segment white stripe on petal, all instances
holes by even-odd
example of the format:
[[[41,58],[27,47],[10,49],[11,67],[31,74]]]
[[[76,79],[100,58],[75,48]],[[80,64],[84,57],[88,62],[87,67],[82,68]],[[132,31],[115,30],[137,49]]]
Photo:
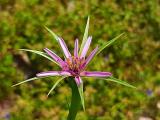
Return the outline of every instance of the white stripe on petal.
[[[52,57],[55,62],[56,62],[61,66],[63,66],[64,62],[61,58],[52,51],[47,48],[44,49],[44,50],[48,55]]]
[[[48,71],[46,72],[42,72],[35,75],[38,77],[51,76],[68,76],[72,75],[68,72],[64,71]]]
[[[62,38],[58,38],[60,45],[64,53],[64,54],[66,57],[67,58],[71,57],[71,55],[63,39]]]
[[[82,52],[80,56],[80,58],[83,58],[84,56],[84,59],[86,55],[90,46],[92,39],[91,35],[90,38],[89,36],[83,48]]]
[[[93,71],[89,72],[91,71],[85,71],[80,74],[81,76],[92,77],[108,77],[112,75],[113,74],[109,72],[105,72]]]
[[[74,56],[77,57],[78,57],[78,48],[79,50],[78,45],[78,39],[75,40],[75,44],[74,48],[75,46],[74,51]]]

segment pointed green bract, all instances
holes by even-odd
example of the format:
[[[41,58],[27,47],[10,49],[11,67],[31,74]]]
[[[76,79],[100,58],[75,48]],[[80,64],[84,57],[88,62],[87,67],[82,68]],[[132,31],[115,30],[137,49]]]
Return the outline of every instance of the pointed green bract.
[[[80,49],[79,54],[81,54],[83,48],[87,40],[88,36],[89,24],[89,22],[90,18],[88,16],[88,18],[85,30],[82,42]]]
[[[58,43],[61,44],[59,43],[59,39],[58,35],[55,34],[52,30],[45,26],[44,26],[46,30],[50,33],[51,33],[51,34]],[[64,57],[65,57],[65,56],[64,55]]]
[[[51,33],[51,35],[56,39],[54,40],[59,41],[58,37],[53,31],[48,28],[49,27],[44,26],[47,31]]]
[[[40,51],[33,50],[27,49],[18,49],[21,50],[34,53],[44,57],[53,62],[57,64],[58,65],[60,65],[56,62],[45,53]]]
[[[47,96],[51,95],[50,94],[56,87],[62,80],[66,78],[66,76],[64,77],[62,77],[55,82],[55,83],[48,93]]]
[[[18,83],[12,86],[13,87],[17,86],[24,83],[38,79],[40,78],[34,77],[29,79],[28,79]]]
[[[85,106],[84,99],[83,86],[83,81],[80,85],[79,87],[78,85],[78,89],[80,96],[83,109],[85,112]]]
[[[99,49],[96,55],[98,54],[107,47],[113,43],[119,38],[123,35],[125,34],[123,33],[121,34],[109,41],[103,43],[103,44]]]
[[[101,78],[108,81],[110,81],[115,82],[122,85],[132,88],[134,88],[135,90],[136,87],[124,81],[113,77],[108,77],[110,78]]]

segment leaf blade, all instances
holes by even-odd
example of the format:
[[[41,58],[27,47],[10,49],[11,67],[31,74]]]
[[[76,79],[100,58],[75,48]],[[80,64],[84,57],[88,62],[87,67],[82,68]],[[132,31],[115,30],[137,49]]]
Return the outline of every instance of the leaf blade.
[[[50,33],[51,33],[51,35],[56,39],[54,40],[59,41],[58,37],[52,30],[45,26],[44,26],[46,30]]]
[[[47,96],[47,98],[50,94],[56,87],[62,80],[66,78],[66,76],[62,77],[55,82],[55,83],[48,93]]]
[[[108,41],[103,44],[99,49],[96,55],[97,55],[108,46],[115,42],[115,41],[123,35],[125,34],[123,33],[121,33],[121,34],[111,40]]]
[[[124,81],[113,77],[109,77],[109,78],[104,79],[106,78],[102,78],[105,80],[114,82],[128,87],[136,89],[136,87]]]
[[[48,56],[46,56],[48,55],[43,52],[35,50],[25,49],[18,49],[20,50],[34,53],[44,57],[49,60],[57,64],[58,66],[59,64],[58,63],[53,60],[53,59]]]
[[[38,79],[40,78],[34,77],[29,79],[28,79],[18,83],[11,86],[14,87],[20,85],[24,83]]]

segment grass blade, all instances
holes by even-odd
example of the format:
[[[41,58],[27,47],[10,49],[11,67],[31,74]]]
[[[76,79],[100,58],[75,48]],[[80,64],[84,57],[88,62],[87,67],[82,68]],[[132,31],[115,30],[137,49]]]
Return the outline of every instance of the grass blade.
[[[44,57],[53,62],[57,64],[58,65],[60,65],[56,62],[45,53],[40,51],[27,49],[20,49],[20,50],[34,53]]]
[[[124,81],[113,77],[108,77],[110,78],[101,78],[105,80],[114,82],[128,87],[136,89],[136,87]]]
[[[123,33],[119,35],[111,40],[104,43],[99,49],[96,55],[98,54],[107,47],[113,43],[119,38],[123,35],[125,34]]]
[[[86,42],[88,37],[89,23],[90,18],[88,17],[86,26],[83,38],[82,43],[80,49],[79,54],[81,54],[83,48]]]
[[[28,79],[18,83],[11,86],[14,87],[20,85],[24,83],[38,79],[40,78],[34,77],[29,79]]]
[[[64,78],[66,78],[66,75],[65,77],[61,77],[61,78],[57,80],[53,86],[48,93],[47,96],[47,98],[50,94],[56,87]]]
[[[59,41],[58,38],[58,37],[52,30],[45,26],[44,26],[46,30],[50,33],[51,33],[51,35],[56,39],[54,40]]]

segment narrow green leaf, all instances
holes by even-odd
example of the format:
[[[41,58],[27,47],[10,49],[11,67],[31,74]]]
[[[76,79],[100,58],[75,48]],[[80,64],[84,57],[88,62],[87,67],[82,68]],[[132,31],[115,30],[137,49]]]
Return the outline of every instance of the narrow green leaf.
[[[58,37],[52,30],[45,26],[44,26],[47,31],[51,33],[51,35],[56,39],[54,40],[59,41],[58,38]]]
[[[11,86],[14,87],[21,84],[31,81],[38,79],[40,78],[34,77],[23,81],[13,85]]]
[[[103,44],[99,49],[96,55],[98,54],[108,46],[115,42],[115,41],[123,35],[125,34],[123,33],[121,34],[109,41],[103,43]]]
[[[48,93],[47,96],[47,98],[50,94],[56,87],[62,80],[66,78],[66,76],[62,77],[55,82],[55,83]]]
[[[131,85],[128,83],[124,81],[113,77],[108,77],[110,78],[101,78],[108,81],[110,81],[115,82],[122,85],[132,88],[137,88],[135,86]]]
[[[33,50],[27,49],[19,49],[21,50],[34,53],[44,57],[53,62],[57,64],[58,65],[60,65],[56,62],[45,53],[40,51]]]
[[[80,85],[79,87],[78,85],[78,89],[80,96],[83,109],[85,112],[85,106],[84,99],[83,86],[83,81]]]
[[[88,36],[89,24],[89,19],[90,21],[89,15],[87,21],[87,22],[84,34],[82,42],[80,49],[79,54],[81,54],[83,48],[87,40]]]

